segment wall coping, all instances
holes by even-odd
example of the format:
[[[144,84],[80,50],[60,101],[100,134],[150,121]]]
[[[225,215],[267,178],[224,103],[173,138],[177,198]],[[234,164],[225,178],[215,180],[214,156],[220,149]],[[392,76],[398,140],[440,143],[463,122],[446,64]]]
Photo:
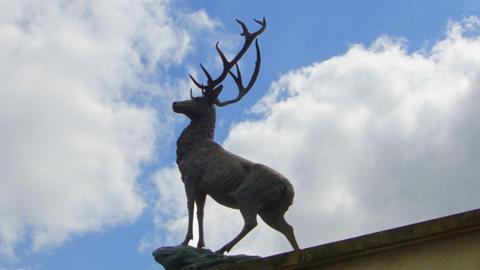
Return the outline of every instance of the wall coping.
[[[441,238],[467,233],[473,231],[480,231],[480,209],[468,211],[421,222],[386,230],[347,239],[311,247],[298,251],[292,251],[250,261],[240,263],[220,265],[212,269],[218,270],[227,269],[290,269],[294,266],[301,265],[307,267],[310,265],[326,264],[341,260],[404,246],[430,241]]]

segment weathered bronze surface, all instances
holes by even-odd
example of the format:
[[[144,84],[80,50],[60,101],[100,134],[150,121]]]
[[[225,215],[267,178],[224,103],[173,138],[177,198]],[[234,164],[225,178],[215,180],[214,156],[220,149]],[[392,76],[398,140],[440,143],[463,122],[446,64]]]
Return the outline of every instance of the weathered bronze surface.
[[[227,151],[214,141],[214,132],[216,115],[215,106],[225,106],[239,101],[252,87],[255,82],[259,72],[261,57],[257,37],[266,29],[266,21],[264,17],[262,21],[254,20],[262,27],[254,33],[250,33],[245,24],[237,19],[243,30],[241,34],[245,38],[243,46],[235,57],[229,61],[216,43],[216,49],[223,63],[223,71],[215,80],[204,67],[200,65],[207,78],[206,85],[201,84],[190,75],[193,82],[202,91],[202,95],[198,97],[193,97],[191,88],[190,93],[191,99],[173,103],[173,111],[187,116],[192,122],[184,129],[177,141],[177,163],[181,173],[187,198],[188,218],[188,230],[183,245],[187,245],[193,237],[192,233],[194,202],[197,207],[197,212],[199,235],[198,248],[204,247],[203,221],[205,200],[207,195],[211,196],[214,200],[223,205],[232,208],[239,209],[244,220],[244,225],[240,233],[216,252],[222,254],[227,252],[257,225],[257,214],[271,227],[280,232],[286,237],[295,250],[299,249],[294,234],[293,228],[284,220],[284,214],[292,203],[294,196],[294,189],[290,182],[283,176],[267,166],[246,160]],[[237,63],[247,50],[255,39],[256,55],[257,59],[252,77],[245,88]],[[222,82],[229,73],[238,87],[238,96],[234,99],[226,101],[220,101],[218,97],[223,88]],[[230,70],[236,66],[236,75]]]

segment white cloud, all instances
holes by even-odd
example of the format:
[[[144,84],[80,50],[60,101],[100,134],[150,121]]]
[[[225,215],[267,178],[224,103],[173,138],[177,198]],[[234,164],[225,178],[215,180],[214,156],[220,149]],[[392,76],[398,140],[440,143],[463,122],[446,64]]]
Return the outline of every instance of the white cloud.
[[[170,14],[168,1],[115,0],[109,1],[1,1],[0,6],[0,58],[0,77],[0,254],[7,258],[14,258],[16,245],[21,241],[31,239],[33,250],[60,244],[72,235],[101,229],[105,226],[134,221],[142,211],[144,203],[137,186],[137,178],[141,163],[151,158],[156,136],[169,132],[166,119],[158,119],[154,110],[146,106],[137,105],[129,100],[143,88],[155,88],[147,79],[158,65],[166,66],[181,62],[190,47],[190,33],[184,28],[176,27],[176,17]],[[169,89],[157,89],[164,96],[172,95]]]
[[[407,52],[404,48],[405,41],[381,37],[368,48],[356,44],[344,54],[288,73],[272,84],[270,91],[253,109],[263,116],[261,120],[241,122],[233,126],[224,144],[227,149],[251,160],[267,164],[289,178],[296,189],[295,202],[287,214],[287,219],[295,227],[300,246],[305,247],[479,207],[480,170],[477,164],[480,157],[480,127],[477,117],[480,113],[480,35],[467,35],[466,30],[473,30],[477,18],[471,17],[462,22],[450,22],[445,39],[438,41],[427,53]],[[208,204],[206,211],[206,246],[216,249],[231,239],[241,229],[242,221],[238,212],[228,212],[215,204]],[[282,235],[262,224],[232,251],[266,255],[291,249]],[[171,224],[178,222],[183,229],[175,239],[178,243],[181,239],[186,228],[183,212],[177,219],[166,221]],[[169,185],[181,185],[178,175]],[[160,174],[160,180],[173,179],[172,174],[165,178]],[[182,200],[177,207],[186,208]],[[160,188],[160,197],[165,194]],[[177,236],[177,228],[172,233]]]
[[[195,12],[194,12],[184,15],[184,20],[186,25],[192,27],[192,26],[197,28],[198,30],[209,29],[211,30],[221,25],[220,24],[219,22],[211,19],[208,15],[205,10],[199,10]]]

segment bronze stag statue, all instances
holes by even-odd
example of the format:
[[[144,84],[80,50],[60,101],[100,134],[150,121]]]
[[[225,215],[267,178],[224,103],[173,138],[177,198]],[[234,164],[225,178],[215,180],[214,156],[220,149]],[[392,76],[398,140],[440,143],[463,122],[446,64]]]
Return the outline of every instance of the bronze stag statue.
[[[295,250],[299,249],[294,234],[293,228],[284,220],[284,214],[292,203],[294,196],[294,189],[290,182],[283,176],[267,166],[246,160],[227,151],[214,141],[214,132],[216,117],[215,106],[222,107],[239,101],[252,87],[255,82],[259,72],[261,58],[257,37],[266,29],[266,22],[264,17],[262,21],[254,20],[262,26],[255,33],[250,33],[243,21],[237,20],[243,30],[241,34],[245,38],[243,46],[235,57],[229,61],[216,43],[216,49],[223,63],[223,72],[214,80],[204,66],[200,65],[207,78],[207,85],[201,84],[190,75],[193,82],[202,92],[202,96],[194,97],[190,88],[190,100],[173,102],[173,111],[187,116],[192,122],[184,129],[177,141],[177,164],[181,173],[187,198],[188,216],[188,230],[183,245],[187,245],[193,237],[192,233],[194,202],[197,207],[197,212],[199,235],[198,248],[205,247],[204,241],[203,220],[206,195],[210,195],[215,201],[230,208],[239,209],[244,220],[244,225],[241,231],[236,237],[221,248],[216,252],[222,254],[227,252],[257,225],[257,214],[271,227],[283,234]],[[256,63],[251,79],[246,87],[242,84],[242,77],[237,63],[255,39]],[[221,102],[218,97],[223,88],[222,82],[229,73],[238,87],[238,96],[234,99]],[[236,65],[236,75],[230,70]]]

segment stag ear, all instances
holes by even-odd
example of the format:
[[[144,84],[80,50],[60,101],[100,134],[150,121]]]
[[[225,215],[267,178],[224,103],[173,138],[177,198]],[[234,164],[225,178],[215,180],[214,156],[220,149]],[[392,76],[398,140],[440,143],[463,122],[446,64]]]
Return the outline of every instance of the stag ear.
[[[220,85],[218,86],[211,91],[209,97],[211,102],[215,102],[217,99],[223,88],[223,85]]]

